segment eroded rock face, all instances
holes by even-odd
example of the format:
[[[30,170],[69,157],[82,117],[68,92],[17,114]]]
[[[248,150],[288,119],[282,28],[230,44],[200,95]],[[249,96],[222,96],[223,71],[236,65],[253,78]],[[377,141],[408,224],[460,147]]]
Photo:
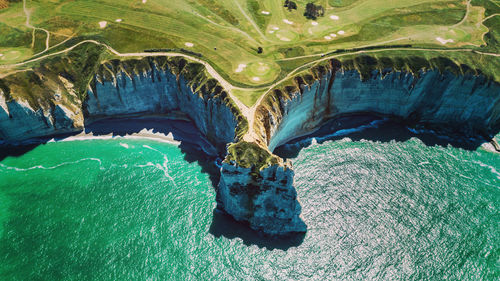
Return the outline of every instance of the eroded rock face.
[[[46,108],[33,109],[26,101],[19,100],[6,101],[4,96],[0,91],[0,139],[11,142],[20,141],[35,137],[41,137],[58,134],[68,133],[78,131],[83,128],[83,113],[75,106],[69,108],[61,104],[57,104],[52,107]]]
[[[313,78],[297,79],[295,90],[283,92],[276,91],[267,96],[257,109],[253,128],[257,136],[255,142],[242,145],[236,153],[225,145],[233,142],[244,143],[240,138],[246,122],[228,96],[217,83],[204,75],[203,69],[180,59],[155,58],[123,62],[113,61],[101,66],[92,83],[84,101],[80,100],[69,80],[60,76],[58,80],[38,79],[43,103],[33,106],[27,101],[15,97],[27,97],[15,92],[25,88],[12,87],[9,95],[0,91],[0,140],[17,141],[32,138],[82,130],[85,122],[103,118],[130,115],[153,114],[168,114],[174,111],[181,111],[191,118],[200,131],[218,148],[218,154],[223,155],[229,152],[220,170],[219,199],[222,208],[236,219],[248,222],[251,227],[273,236],[306,231],[306,225],[300,217],[301,209],[293,183],[294,173],[290,166],[271,153],[277,146],[300,135],[311,133],[329,119],[351,114],[366,113],[398,117],[416,122],[422,122],[461,131],[470,135],[478,134],[487,135],[500,130],[500,87],[498,83],[490,81],[481,76],[467,75],[458,76],[446,72],[442,74],[438,71],[422,71],[416,76],[407,72],[397,72],[389,70],[368,72],[367,79],[361,81],[359,72],[352,70],[341,70],[339,61]],[[55,90],[64,87],[62,96]]]
[[[237,221],[246,221],[254,229],[273,235],[282,235],[297,232],[306,232],[307,226],[300,217],[301,207],[297,199],[297,194],[293,184],[293,178],[294,174],[293,170],[283,165],[275,164],[258,171],[253,171],[252,168],[244,168],[234,164],[228,163],[224,163],[221,169],[221,177],[219,185],[219,192],[220,200],[225,211],[234,217]]]
[[[237,125],[236,117],[221,96],[206,97],[193,92],[184,77],[178,77],[168,70],[154,70],[130,77],[121,72],[117,73],[114,80],[106,80],[96,83],[88,93],[88,98],[86,102],[86,108],[89,118],[94,119],[106,117],[135,114],[167,114],[172,111],[181,111],[190,117],[198,128],[212,143],[218,147],[220,153],[224,155],[226,144],[235,141],[235,129]]]
[[[500,121],[500,85],[481,76],[457,76],[450,73],[441,74],[437,71],[420,72],[419,77],[403,72],[391,72],[382,77],[379,71],[374,71],[371,78],[366,81],[361,81],[358,72],[336,70],[335,76],[329,73],[309,86],[301,85],[302,91],[296,91],[285,97],[275,98],[273,110],[260,110],[257,117],[263,124],[260,129],[260,133],[266,141],[271,151],[278,146],[297,136],[312,132],[326,120],[350,114],[365,113],[396,117],[412,121],[440,126],[444,129],[457,130],[471,137],[478,134],[487,135],[499,129]]]

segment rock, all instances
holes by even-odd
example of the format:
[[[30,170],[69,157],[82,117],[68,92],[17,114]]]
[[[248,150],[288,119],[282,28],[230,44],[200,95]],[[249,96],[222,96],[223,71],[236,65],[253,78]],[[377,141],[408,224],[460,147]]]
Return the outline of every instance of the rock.
[[[396,117],[416,123],[432,124],[441,128],[460,131],[469,136],[478,133],[483,136],[493,136],[500,128],[500,85],[482,76],[469,73],[462,75],[441,70],[420,70],[414,74],[391,69],[373,70],[377,63],[374,59],[364,59],[372,65],[351,64],[359,69],[344,68],[340,62],[332,61],[330,68],[318,67],[316,72],[295,78],[294,85],[270,93],[257,107],[253,128],[256,142],[245,142],[242,137],[249,125],[229,96],[215,80],[203,75],[203,66],[180,58],[166,58],[158,57],[138,60],[110,61],[100,66],[93,78],[86,94],[79,91],[88,82],[74,81],[72,73],[45,73],[40,80],[38,71],[9,80],[19,84],[12,88],[0,81],[0,140],[14,142],[32,138],[82,130],[85,123],[102,118],[127,115],[157,114],[168,115],[179,110],[188,116],[213,145],[217,147],[219,155],[227,155],[220,169],[219,197],[220,207],[237,220],[249,222],[250,227],[271,235],[284,235],[295,232],[306,232],[306,225],[300,217],[301,208],[293,182],[294,173],[290,165],[271,153],[276,147],[300,135],[311,133],[328,120],[352,114],[372,114]],[[27,90],[19,85],[31,85],[37,83],[37,99],[18,91]],[[35,82],[25,83],[28,78]],[[22,97],[31,97],[29,102]]]
[[[258,230],[271,235],[286,235],[291,233],[306,232],[307,228],[306,225],[300,217],[301,207],[297,199],[297,194],[293,184],[294,171],[285,166],[277,164],[272,165],[259,171],[255,171],[250,168],[244,168],[234,164],[224,163],[221,169],[221,177],[219,185],[219,194],[223,209],[237,220],[248,222],[251,228]]]

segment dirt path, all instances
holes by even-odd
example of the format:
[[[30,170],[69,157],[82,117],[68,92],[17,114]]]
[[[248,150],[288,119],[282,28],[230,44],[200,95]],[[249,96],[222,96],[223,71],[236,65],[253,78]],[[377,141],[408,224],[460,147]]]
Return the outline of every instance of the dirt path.
[[[183,57],[204,65],[208,74],[215,78],[228,93],[242,113],[247,119],[249,123],[249,132],[244,136],[244,140],[249,141],[255,141],[258,137],[253,129],[255,112],[257,107],[271,90],[304,69],[320,62],[343,56],[365,53],[373,53],[391,50],[405,50],[428,51],[451,52],[470,52],[488,56],[500,57],[500,54],[482,52],[470,49],[465,49],[441,50],[421,48],[389,48],[373,50],[362,50],[354,52],[326,56],[303,65],[288,73],[285,77],[271,85],[259,88],[242,88],[234,86],[226,80],[208,63],[198,58],[181,53],[171,52],[161,52],[149,53],[145,52],[129,53],[120,53],[108,45],[94,40],[83,40],[70,47],[60,51],[48,54],[29,60],[20,63],[8,65],[0,65],[0,68],[8,68],[21,66],[30,63],[42,60],[49,57],[65,53],[74,49],[80,45],[87,43],[91,43],[105,47],[111,53],[119,57],[152,57],[156,56],[179,57]],[[249,107],[244,104],[235,96],[231,92],[236,89],[243,90],[258,90],[266,89],[266,93],[262,94],[253,106]]]
[[[484,18],[482,22],[483,23],[487,20],[493,17],[498,16],[500,15],[500,13],[495,13],[497,14],[493,14],[489,16]]]
[[[466,4],[466,13],[461,21],[451,27],[456,27],[464,23],[468,16],[470,12],[471,5],[471,1],[473,0],[468,0]]]
[[[402,40],[409,39],[409,37],[401,37],[403,38],[399,38],[386,41],[377,43],[375,44],[360,46],[361,47],[356,47],[357,49],[370,47],[382,45]],[[319,53],[321,54],[315,54],[300,56],[288,58],[281,59],[275,60],[278,61],[286,61],[300,59],[304,58],[315,57],[320,56],[325,54],[323,53]]]
[[[35,34],[36,30],[41,30],[46,33],[46,40],[45,44],[46,46],[44,51],[41,52],[43,52],[47,51],[49,49],[50,33],[50,32],[45,29],[36,27],[30,24],[30,18],[31,12],[27,9],[26,4],[26,0],[23,0],[23,10],[26,16],[26,20],[25,25],[29,28],[33,29],[32,38],[32,48],[34,47],[35,41]]]

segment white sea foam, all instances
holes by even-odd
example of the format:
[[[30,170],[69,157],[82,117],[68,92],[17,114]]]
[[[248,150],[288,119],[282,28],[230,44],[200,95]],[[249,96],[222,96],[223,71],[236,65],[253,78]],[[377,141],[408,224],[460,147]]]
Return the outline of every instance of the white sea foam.
[[[173,177],[170,176],[169,171],[168,163],[169,161],[167,157],[163,152],[159,151],[159,150],[147,145],[143,145],[143,147],[157,152],[161,154],[162,155],[164,160],[162,164],[156,163],[158,164],[154,164],[151,162],[149,162],[145,165],[136,165],[136,167],[153,167],[158,169],[164,172],[165,177],[172,181],[173,185],[177,187],[176,183]]]
[[[122,139],[131,139],[148,140],[152,140],[158,142],[167,143],[176,145],[180,145],[182,143],[173,139],[172,133],[169,133],[166,135],[162,133],[156,133],[152,130],[142,129],[139,133],[135,133],[131,135],[120,136],[116,136],[109,134],[110,135],[95,136],[91,134],[84,134],[73,136],[58,140],[52,139],[48,141],[49,143],[56,142],[82,141],[93,140],[99,140]]]
[[[499,180],[500,178],[500,172],[497,171],[495,167],[491,166],[480,161],[478,161],[475,160],[471,162],[474,163],[482,167],[487,168],[491,171],[491,173],[495,174]]]
[[[8,170],[14,170],[19,172],[23,172],[33,170],[39,169],[46,170],[51,170],[56,169],[63,166],[75,164],[86,161],[94,161],[98,162],[101,167],[102,163],[100,159],[96,158],[84,158],[76,161],[66,162],[65,162],[52,166],[47,167],[40,165],[34,166],[27,168],[21,168],[8,166],[4,164],[0,163],[0,167],[5,169]]]
[[[120,143],[120,147],[121,146],[128,149],[129,147],[129,145],[125,143]]]
[[[331,134],[326,135],[321,137],[315,137],[306,139],[300,142],[300,143],[305,144],[315,144],[319,142],[326,141],[334,137],[338,137],[345,136],[368,129],[373,128],[377,128],[382,124],[388,120],[389,119],[382,119],[380,120],[375,120],[366,125],[363,125],[355,128],[343,129],[337,131]],[[345,141],[352,141],[348,138],[345,138]]]

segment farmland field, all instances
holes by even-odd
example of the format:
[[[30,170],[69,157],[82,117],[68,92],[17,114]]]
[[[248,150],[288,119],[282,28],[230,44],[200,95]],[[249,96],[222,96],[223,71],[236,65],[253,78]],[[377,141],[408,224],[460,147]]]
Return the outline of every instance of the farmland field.
[[[105,44],[118,53],[141,56],[144,50],[176,53],[199,54],[202,60],[212,66],[233,88],[233,93],[248,106],[252,105],[262,93],[309,66],[332,57],[348,56],[352,53],[367,52],[395,56],[416,55],[424,57],[445,56],[459,63],[468,63],[496,77],[498,64],[498,34],[500,5],[498,1],[414,0],[341,0],[295,1],[298,9],[290,11],[283,6],[284,1],[270,0],[261,1],[253,0],[86,0],[73,1],[63,0],[16,0],[0,5],[0,32],[0,76],[32,66],[29,59],[56,55],[82,41],[89,40]],[[312,20],[304,16],[305,6],[309,1],[324,8],[324,15]],[[339,50],[353,50],[337,55],[327,55]]]

